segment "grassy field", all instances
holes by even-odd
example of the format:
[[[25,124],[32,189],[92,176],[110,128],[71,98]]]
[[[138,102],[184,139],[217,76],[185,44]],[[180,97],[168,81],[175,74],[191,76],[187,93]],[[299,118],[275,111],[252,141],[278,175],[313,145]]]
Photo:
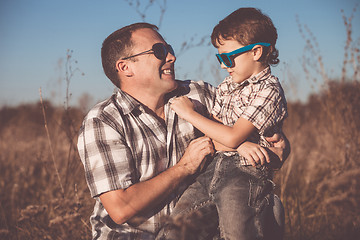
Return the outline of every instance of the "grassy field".
[[[81,163],[76,150],[76,137],[84,113],[77,109],[54,108],[49,102],[35,104],[23,105],[14,108],[3,107],[0,112],[0,239],[91,239],[91,232],[88,220],[94,203],[87,188]],[[324,91],[311,97],[307,103],[289,103],[289,117],[285,123],[284,130],[292,145],[292,152],[281,170],[276,173],[275,181],[277,185],[276,191],[283,201],[286,211],[286,239],[358,239],[360,235],[360,88],[359,81],[342,82],[331,82]],[[45,117],[44,119],[42,106],[44,106]],[[43,123],[46,118],[46,129]]]
[[[91,233],[88,219],[94,203],[89,194],[83,172],[83,168],[78,156],[75,144],[77,134],[83,115],[78,109],[68,110],[52,107],[50,103],[46,102],[44,104],[50,139],[44,126],[44,119],[41,104],[25,105],[14,108],[3,108],[0,112],[0,216],[0,239],[91,239]]]
[[[291,154],[280,171],[276,175],[277,190],[285,206],[287,227],[286,232],[287,239],[359,239],[360,235],[360,117],[360,87],[359,82],[345,83],[334,82],[329,84],[329,88],[321,94],[312,96],[307,104],[289,103],[289,117],[286,121],[284,130],[288,137],[292,147]]]

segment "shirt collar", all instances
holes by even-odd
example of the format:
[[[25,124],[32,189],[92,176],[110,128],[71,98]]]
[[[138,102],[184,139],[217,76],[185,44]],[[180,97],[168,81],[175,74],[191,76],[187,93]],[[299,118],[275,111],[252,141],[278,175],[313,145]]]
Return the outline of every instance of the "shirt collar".
[[[165,104],[166,102],[167,104],[170,99],[185,95],[189,93],[190,92],[190,88],[188,82],[191,80],[179,81],[181,80],[176,80],[177,84],[177,88],[171,92],[165,95]]]
[[[119,108],[121,108],[124,114],[128,114],[132,112],[135,108],[136,109],[140,108],[141,104],[134,98],[125,92],[120,89],[118,89],[118,91],[116,93],[116,101],[118,104]]]

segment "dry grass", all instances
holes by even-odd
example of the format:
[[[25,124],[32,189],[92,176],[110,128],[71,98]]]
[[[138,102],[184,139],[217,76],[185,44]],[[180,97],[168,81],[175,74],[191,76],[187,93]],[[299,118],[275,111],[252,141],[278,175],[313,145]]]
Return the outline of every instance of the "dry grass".
[[[332,82],[326,92],[311,97],[308,103],[304,104],[295,103],[289,104],[289,117],[284,126],[284,130],[292,144],[292,151],[290,157],[276,176],[276,181],[279,187],[278,192],[285,206],[287,224],[286,239],[357,239],[360,235],[360,153],[359,149],[360,139],[360,85],[358,81],[349,83]]]
[[[333,80],[329,77],[315,37],[307,26],[302,26],[299,22],[299,29],[305,41],[308,52],[304,51],[303,64],[304,71],[312,84],[317,84],[320,90],[309,98],[306,104],[292,103],[288,104],[289,112],[289,118],[285,121],[284,130],[292,146],[292,150],[289,158],[277,175],[276,180],[279,186],[278,192],[285,206],[286,214],[286,239],[359,239],[360,235],[360,130],[360,54],[359,47],[360,41],[352,39],[352,22],[356,9],[355,7],[349,19],[343,14],[344,25],[346,30],[346,44],[344,48],[344,57],[340,79]]]
[[[289,103],[289,118],[285,124],[284,129],[292,145],[292,153],[282,168],[276,175],[277,191],[286,207],[286,239],[357,239],[360,234],[360,151],[360,86],[359,81],[343,82],[330,82],[326,91],[311,97],[307,103]],[[88,219],[94,205],[87,188],[81,163],[76,151],[75,141],[77,131],[84,114],[78,109],[53,108],[50,103],[44,102],[45,111],[56,164],[64,191],[62,192],[52,159],[44,123],[41,104],[24,105],[13,108],[1,108],[0,113],[0,227],[0,239],[90,239],[91,234]]]
[[[94,202],[90,197],[84,178],[83,169],[74,144],[76,133],[83,115],[80,111],[73,109],[53,108],[50,103],[45,103],[50,139],[54,150],[55,164],[52,160],[52,156],[44,126],[44,120],[42,114],[41,104],[23,105],[16,108],[3,108],[0,112],[0,187],[1,191],[0,198],[0,239],[90,239],[91,235],[88,220]],[[59,171],[61,186],[55,170],[55,166]]]

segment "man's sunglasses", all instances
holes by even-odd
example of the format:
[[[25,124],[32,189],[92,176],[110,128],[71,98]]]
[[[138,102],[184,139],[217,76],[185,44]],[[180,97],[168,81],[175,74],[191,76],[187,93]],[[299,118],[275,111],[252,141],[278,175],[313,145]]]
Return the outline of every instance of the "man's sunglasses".
[[[251,44],[240,48],[228,53],[216,54],[216,56],[220,64],[223,63],[224,63],[225,66],[229,68],[234,67],[234,60],[235,56],[233,55],[236,55],[252,50],[253,47],[257,45],[259,45],[267,47],[271,45],[270,43],[264,43],[260,42],[260,43]]]
[[[154,54],[156,58],[157,58],[160,60],[165,60],[167,56],[168,53],[171,53],[174,57],[175,55],[173,48],[172,49],[171,45],[167,44],[166,45],[162,43],[155,43],[152,47],[152,49],[127,57],[121,59],[124,60],[138,56],[146,54]]]

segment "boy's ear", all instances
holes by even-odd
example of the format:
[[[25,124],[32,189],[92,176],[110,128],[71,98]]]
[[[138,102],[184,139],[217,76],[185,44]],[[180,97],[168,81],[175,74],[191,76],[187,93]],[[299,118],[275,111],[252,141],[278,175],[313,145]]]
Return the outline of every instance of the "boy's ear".
[[[128,61],[122,60],[118,60],[116,63],[116,71],[121,74],[126,76],[129,77],[133,76],[133,72],[131,68],[131,66],[132,65],[128,64]]]
[[[254,60],[257,61],[260,59],[263,53],[263,47],[261,45],[257,45],[253,48],[253,52]]]

